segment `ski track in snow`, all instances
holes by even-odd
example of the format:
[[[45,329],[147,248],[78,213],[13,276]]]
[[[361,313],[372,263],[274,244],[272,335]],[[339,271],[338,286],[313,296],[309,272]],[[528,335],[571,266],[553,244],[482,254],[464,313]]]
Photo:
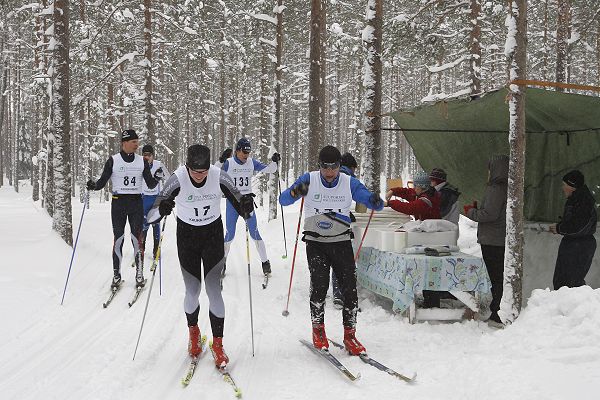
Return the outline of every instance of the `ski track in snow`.
[[[373,398],[448,399],[595,399],[600,388],[600,315],[585,304],[600,305],[600,290],[539,292],[530,314],[526,310],[514,326],[498,332],[479,320],[448,324],[422,323],[410,326],[405,318],[391,313],[389,303],[361,289],[357,335],[375,359],[404,374],[418,373],[417,383],[406,384],[359,361],[332,347],[331,351],[354,373],[362,373],[362,380],[352,383],[301,345],[298,338],[310,339],[308,272],[303,242],[299,243],[288,318],[281,316],[286,301],[299,206],[285,209],[289,258],[281,259],[284,250],[280,219],[266,223],[266,210],[258,209],[259,225],[272,265],[273,275],[266,290],[261,289],[262,273],[254,243],[250,241],[255,353],[252,357],[245,232],[241,218],[227,263],[227,275],[223,283],[226,312],[224,347],[231,360],[229,368],[245,399]],[[152,275],[146,270],[147,286],[132,309],[126,306],[134,292],[131,244],[125,243],[122,273],[125,284],[107,309],[101,308],[110,291],[112,230],[110,223],[110,205],[93,196],[85,217],[63,307],[59,305],[72,252],[51,229],[51,220],[39,204],[31,202],[31,189],[24,185],[19,195],[9,187],[0,187],[1,252],[3,259],[0,280],[2,326],[0,330],[0,398],[5,399],[233,399],[233,391],[216,370],[209,351],[203,355],[190,385],[185,389],[179,384],[190,362],[187,356],[187,329],[183,307],[183,284],[177,258],[174,217],[168,220],[163,247],[162,274],[162,296],[159,296],[159,274],[157,270],[145,324],[135,362],[132,358]],[[326,304],[327,336],[342,341],[341,312]],[[211,339],[207,299],[203,289],[200,300],[200,331]],[[473,227],[461,226],[461,248],[478,253]],[[76,231],[82,205],[75,201],[73,216]]]

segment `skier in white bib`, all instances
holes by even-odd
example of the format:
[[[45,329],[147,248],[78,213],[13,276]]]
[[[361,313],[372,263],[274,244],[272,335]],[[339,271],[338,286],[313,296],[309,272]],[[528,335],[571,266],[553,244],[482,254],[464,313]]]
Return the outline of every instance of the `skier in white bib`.
[[[157,223],[161,217],[170,214],[173,208],[177,205],[177,250],[186,291],[184,301],[184,308],[190,337],[188,351],[193,358],[201,353],[200,333],[198,325],[199,307],[199,297],[203,277],[209,302],[209,316],[213,337],[213,348],[216,367],[223,368],[229,360],[222,346],[225,316],[225,309],[221,291],[220,280],[225,260],[223,227],[220,208],[221,196],[224,195],[237,213],[247,220],[253,211],[253,198],[249,195],[242,195],[226,172],[210,164],[210,150],[205,146],[197,144],[188,148],[186,165],[178,168],[168,180],[149,213],[148,220],[149,224]]]
[[[159,194],[162,187],[161,183],[170,176],[170,173],[165,165],[161,161],[154,159],[154,149],[152,145],[147,144],[142,147],[142,155],[145,161],[149,164],[152,175],[159,180],[159,184],[153,188],[150,188],[143,182],[142,186],[144,219],[141,252],[143,257],[146,245],[147,234],[150,226],[147,222],[147,215]],[[153,257],[155,259],[160,237],[160,228],[158,223],[152,224],[153,236]]]
[[[230,175],[234,183],[241,193],[252,195],[252,177],[256,172],[273,173],[277,171],[279,162],[281,158],[278,153],[274,153],[271,158],[271,163],[266,165],[250,157],[251,147],[250,141],[246,138],[240,138],[236,145],[234,156],[226,159],[220,167]],[[252,213],[248,222],[250,236],[254,241],[260,257],[262,265],[263,272],[266,276],[271,274],[271,266],[267,254],[265,245],[258,230],[256,214]],[[231,244],[235,236],[238,214],[228,200],[226,207],[225,257],[227,257]],[[224,155],[228,152],[229,149],[224,152]]]
[[[279,199],[280,204],[284,206],[291,205],[303,196],[305,200],[304,208],[305,212],[303,238],[305,243],[310,275],[310,306],[314,346],[319,349],[329,347],[324,324],[324,304],[329,285],[329,270],[333,269],[342,291],[344,305],[342,313],[344,332],[344,346],[351,355],[365,354],[365,348],[356,338],[356,318],[358,307],[358,301],[356,285],[356,268],[351,240],[352,236],[350,210],[353,200],[377,211],[383,209],[384,203],[378,194],[370,192],[358,179],[345,174],[340,174],[341,155],[338,149],[332,146],[325,146],[319,153],[319,170],[305,173],[289,188],[282,193]]]
[[[121,140],[121,151],[108,159],[105,164],[101,177],[95,182],[88,179],[87,190],[99,190],[103,188],[110,178],[112,185],[111,217],[114,237],[114,241],[112,254],[113,264],[113,278],[111,286],[116,289],[121,283],[121,275],[120,270],[122,259],[122,248],[125,237],[125,223],[129,220],[132,241],[135,253],[136,275],[136,286],[143,286],[145,281],[143,275],[143,261],[141,255],[142,228],[143,222],[142,181],[151,189],[157,186],[158,181],[152,174],[149,164],[139,155],[134,153],[138,150],[138,137],[135,131],[131,129],[122,131]]]

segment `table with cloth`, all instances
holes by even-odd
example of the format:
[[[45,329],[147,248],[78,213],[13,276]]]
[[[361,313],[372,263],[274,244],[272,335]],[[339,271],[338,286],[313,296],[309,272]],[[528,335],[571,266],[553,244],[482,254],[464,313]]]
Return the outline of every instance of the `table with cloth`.
[[[393,301],[393,311],[398,312],[404,312],[413,304],[416,294],[426,290],[448,291],[452,293],[473,292],[478,295],[491,293],[491,283],[483,260],[478,257],[454,251],[450,256],[429,256],[422,254],[405,254],[379,250],[372,247],[362,247],[357,262],[357,280],[360,285],[369,290]]]

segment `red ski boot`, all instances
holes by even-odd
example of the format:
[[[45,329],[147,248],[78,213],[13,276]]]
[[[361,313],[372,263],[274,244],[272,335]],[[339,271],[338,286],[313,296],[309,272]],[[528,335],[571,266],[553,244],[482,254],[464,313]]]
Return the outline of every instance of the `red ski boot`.
[[[188,351],[191,357],[198,357],[202,351],[201,347],[201,343],[199,327],[196,325],[189,327],[189,338]]]
[[[213,337],[212,349],[213,355],[215,362],[216,368],[225,368],[230,359],[227,356],[224,351],[222,343],[223,337]]]
[[[348,351],[350,355],[359,355],[362,353],[366,353],[365,347],[356,339],[355,334],[355,328],[344,327],[344,338],[343,342],[347,351]]]
[[[313,329],[312,336],[314,347],[318,349],[328,349],[329,345],[324,328],[324,324],[313,324]]]

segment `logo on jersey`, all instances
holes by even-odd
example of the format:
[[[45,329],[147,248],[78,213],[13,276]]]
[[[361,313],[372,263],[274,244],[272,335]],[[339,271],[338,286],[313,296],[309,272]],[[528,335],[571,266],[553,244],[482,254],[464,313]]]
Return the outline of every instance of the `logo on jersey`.
[[[318,227],[323,230],[328,230],[332,228],[333,224],[332,222],[328,221],[318,221],[317,224]]]
[[[317,202],[321,202],[322,200],[321,194],[319,193],[315,193],[313,197],[313,201]]]
[[[186,199],[187,202],[208,201],[214,199],[219,197],[219,195],[212,193],[209,194],[197,195],[189,195]]]

